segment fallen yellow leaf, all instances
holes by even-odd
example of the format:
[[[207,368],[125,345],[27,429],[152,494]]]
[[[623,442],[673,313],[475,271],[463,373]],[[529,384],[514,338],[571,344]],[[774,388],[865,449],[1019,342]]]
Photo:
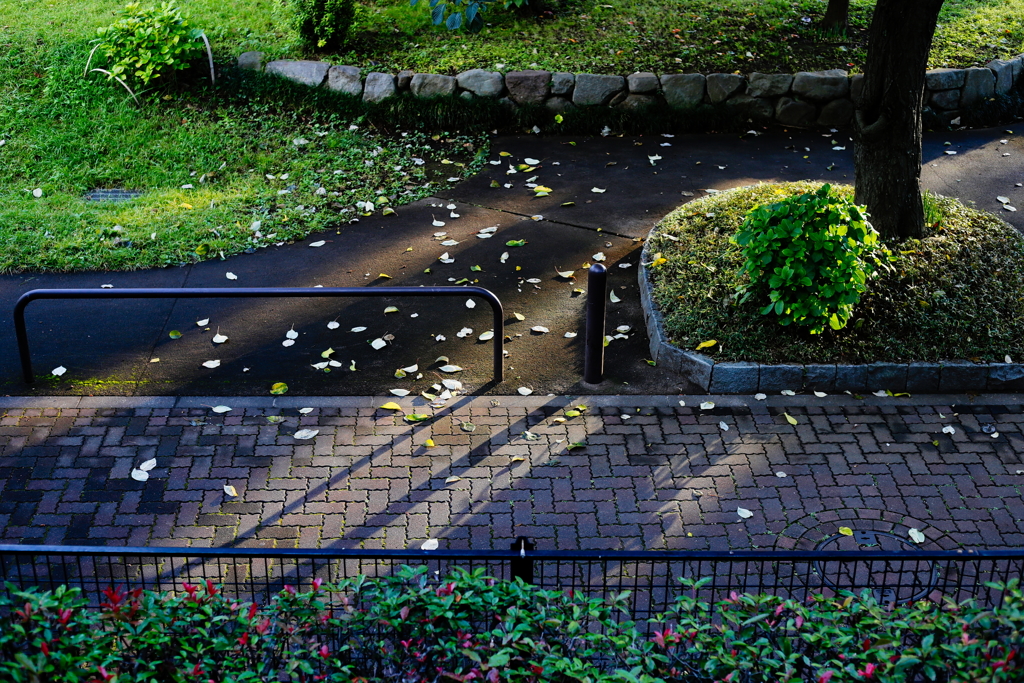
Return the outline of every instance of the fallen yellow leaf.
[[[853,536],[853,530],[849,527],[843,526],[838,529],[839,533],[846,536]]]
[[[787,413],[783,413],[783,415],[786,419],[789,424],[792,425],[797,425],[798,423],[797,419]]]
[[[402,410],[401,406],[394,402],[389,402],[380,406],[381,409],[389,410],[398,411]]]
[[[711,347],[715,346],[718,342],[712,339],[713,340],[704,341],[697,345],[696,350],[700,350]]]

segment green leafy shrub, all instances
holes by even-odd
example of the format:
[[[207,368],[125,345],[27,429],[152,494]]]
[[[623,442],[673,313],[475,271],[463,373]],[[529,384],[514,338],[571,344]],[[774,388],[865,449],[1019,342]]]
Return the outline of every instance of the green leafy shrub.
[[[508,9],[512,7],[523,8],[529,4],[529,0],[446,0],[423,0],[429,2],[432,24],[437,25],[444,23],[449,30],[457,30],[464,27],[468,33],[477,33],[484,27],[483,13],[489,6],[501,3],[504,9]],[[410,6],[414,7],[422,0],[410,0]]]
[[[343,46],[355,17],[354,0],[294,0],[294,11],[296,27],[301,39],[310,47],[331,51],[338,50]]]
[[[184,584],[178,593],[107,589],[99,612],[87,608],[77,589],[42,592],[31,590],[0,599],[0,679],[8,683],[47,682],[256,683],[275,681],[343,683],[457,681],[465,683],[721,683],[797,683],[901,683],[920,680],[1007,683],[1022,680],[1021,634],[1024,630],[1024,600],[1015,583],[988,586],[1004,590],[1001,606],[987,611],[972,604],[922,602],[903,606],[882,605],[866,592],[861,597],[815,595],[804,601],[735,593],[713,605],[694,597],[708,580],[683,580],[679,597],[668,611],[652,620],[652,635],[643,635],[625,613],[626,593],[604,600],[569,591],[546,591],[519,582],[498,581],[478,571],[456,570],[442,578],[421,568],[404,568],[395,576],[377,579],[355,577],[330,586],[316,580],[308,593],[287,586],[265,606],[234,602],[212,584]]]
[[[866,288],[866,283],[888,253],[878,242],[878,234],[867,220],[866,209],[832,193],[830,185],[825,184],[816,192],[797,195],[775,203],[757,207],[749,212],[733,241],[742,248],[745,261],[738,274],[748,276],[750,280],[736,288],[741,303],[755,294],[762,302],[765,296],[769,302],[760,312],[764,315],[776,314],[781,325],[797,324],[810,327],[811,334],[820,334],[827,325],[836,331],[847,324],[854,306]]]
[[[158,7],[141,8],[140,4],[136,2],[126,5],[123,17],[108,26],[99,28],[97,49],[108,58],[110,76],[126,80],[137,81],[144,85],[190,66],[193,61],[203,53],[202,30],[190,27],[186,18],[168,1]]]

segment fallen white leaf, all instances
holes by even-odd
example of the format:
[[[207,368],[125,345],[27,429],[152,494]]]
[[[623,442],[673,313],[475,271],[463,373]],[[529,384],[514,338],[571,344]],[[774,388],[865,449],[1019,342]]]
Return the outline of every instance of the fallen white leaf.
[[[237,492],[234,486],[230,485],[224,485],[223,488],[224,493],[232,497],[237,497]]]
[[[59,377],[66,373],[67,369],[63,366],[58,366],[51,371],[52,374]]]
[[[196,324],[200,327],[203,327],[209,324],[210,320],[209,318],[205,318],[207,319],[198,320]]]
[[[295,344],[295,341],[292,339],[287,339],[282,342],[282,346],[287,347],[289,347]]]
[[[881,397],[885,397],[888,395],[885,390],[877,390],[879,391],[872,392],[874,396]]]
[[[327,242],[324,240],[320,240],[313,242],[308,245],[310,247],[316,248],[324,246]]]
[[[594,261],[602,262],[601,261],[606,261],[606,257],[603,252],[599,252],[595,254],[592,257]]]
[[[531,331],[539,333],[548,333],[549,331],[550,330],[546,327],[542,326],[535,326],[531,328]]]
[[[203,366],[211,369],[216,368],[220,366],[221,362],[220,360],[210,360],[203,363]]]
[[[224,335],[218,333],[213,336],[212,341],[213,343],[220,344],[224,343],[228,340],[228,336]]]
[[[314,438],[320,431],[316,429],[303,429],[297,431],[293,434],[293,438],[300,440],[308,440]]]
[[[389,390],[391,394],[400,397],[404,397],[412,393],[408,390],[402,389],[392,389]]]
[[[464,369],[459,366],[452,364],[447,364],[440,367],[439,370],[446,373],[453,373],[460,372]]]
[[[452,379],[442,379],[441,384],[447,389],[453,391],[457,391],[462,389],[463,385],[460,381]]]
[[[754,395],[755,400],[762,401],[762,400],[766,400],[767,396],[766,394],[762,393],[758,393]]]
[[[606,189],[599,188],[595,187],[594,186],[591,190],[592,193],[605,193]]]
[[[414,364],[414,365],[408,367],[402,368],[405,372],[410,373],[418,371],[418,364]]]
[[[620,296],[619,298],[613,289],[609,294],[609,300],[613,303],[617,303],[621,301]]]
[[[620,333],[625,333],[629,332],[631,328],[630,327],[629,325],[619,325],[621,326],[616,327],[616,331]]]
[[[137,481],[144,482],[148,480],[150,476],[148,472],[137,468],[131,470],[130,477]]]
[[[530,158],[524,158],[524,163],[531,166],[535,166],[541,163],[540,162],[540,161],[536,159]]]
[[[223,405],[219,405],[211,408],[214,413],[220,414],[228,412],[232,410],[229,406]]]
[[[441,221],[437,220],[434,220],[431,224],[435,227],[444,227],[445,223]]]
[[[828,394],[825,392],[815,391],[813,392],[816,397],[822,398],[827,396]]]
[[[494,332],[491,330],[484,332],[478,336],[478,341],[488,341],[494,338]]]
[[[720,421],[719,426],[722,431],[729,431],[729,427],[724,421]]]
[[[705,401],[707,402],[702,402],[700,405],[700,409],[705,410],[709,410],[714,408],[715,407],[715,403],[710,401]]]
[[[299,334],[293,328],[288,331],[287,330],[286,335],[285,335],[287,339],[291,339],[293,340],[298,338]]]
[[[468,309],[472,309],[476,307],[476,302],[472,299],[468,299],[465,303],[465,305]]]
[[[912,541],[918,544],[923,543],[926,539],[925,535],[919,530],[915,528],[908,529],[908,535]]]
[[[312,412],[314,408],[310,407],[306,407],[298,410],[299,414],[308,414]]]
[[[565,338],[574,338],[579,334],[576,332],[566,332],[564,335]]]
[[[387,345],[387,342],[381,338],[377,338],[372,341],[370,345],[375,350],[379,350]]]
[[[783,395],[789,396],[793,396],[795,395],[795,391],[787,389],[786,389],[779,392]]]
[[[747,509],[743,508],[737,508],[737,513],[741,518],[745,519],[749,518],[753,516],[753,512]]]
[[[946,425],[942,430],[943,433],[951,435],[954,435],[956,432],[955,428],[951,425]]]
[[[350,332],[358,333],[361,332],[365,331],[367,328],[364,326],[361,326],[357,327],[351,328]]]
[[[517,390],[518,393],[523,396],[527,396],[533,393],[533,390],[525,387],[519,387]]]
[[[41,198],[43,195],[43,190],[40,188],[36,188],[32,191],[32,195],[36,198]]]
[[[430,551],[438,549],[439,543],[437,539],[428,539],[422,543],[421,548],[423,550]]]
[[[239,278],[235,274],[231,272],[227,272],[225,275],[226,278],[230,280],[236,280]]]
[[[776,477],[780,478],[784,478],[788,477],[787,473],[785,472],[780,471],[775,473]]]

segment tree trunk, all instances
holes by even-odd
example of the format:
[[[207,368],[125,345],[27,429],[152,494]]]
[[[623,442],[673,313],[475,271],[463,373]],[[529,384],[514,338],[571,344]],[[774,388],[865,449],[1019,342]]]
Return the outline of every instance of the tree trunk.
[[[920,186],[922,122],[921,117],[927,60],[942,0],[877,0],[870,28],[867,59],[861,99],[855,112],[855,150],[854,155],[856,186],[855,200],[859,204],[866,204],[874,226],[885,239],[898,241],[923,237],[924,223]]]
[[[829,0],[825,14],[820,24],[821,28],[828,30],[841,30],[846,28],[848,24],[848,20],[850,0]]]

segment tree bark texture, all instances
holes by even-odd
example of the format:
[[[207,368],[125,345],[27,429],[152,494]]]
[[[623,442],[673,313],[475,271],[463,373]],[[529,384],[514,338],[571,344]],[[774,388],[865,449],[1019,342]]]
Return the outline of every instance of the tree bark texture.
[[[845,29],[848,24],[848,20],[850,0],[829,0],[825,14],[820,24],[821,28],[829,30],[838,29]]]
[[[920,187],[922,128],[921,118],[927,60],[942,0],[878,0],[870,27],[867,59],[861,100],[855,113],[855,199],[858,204],[866,205],[873,225],[886,240],[895,241],[923,237],[924,221]]]

